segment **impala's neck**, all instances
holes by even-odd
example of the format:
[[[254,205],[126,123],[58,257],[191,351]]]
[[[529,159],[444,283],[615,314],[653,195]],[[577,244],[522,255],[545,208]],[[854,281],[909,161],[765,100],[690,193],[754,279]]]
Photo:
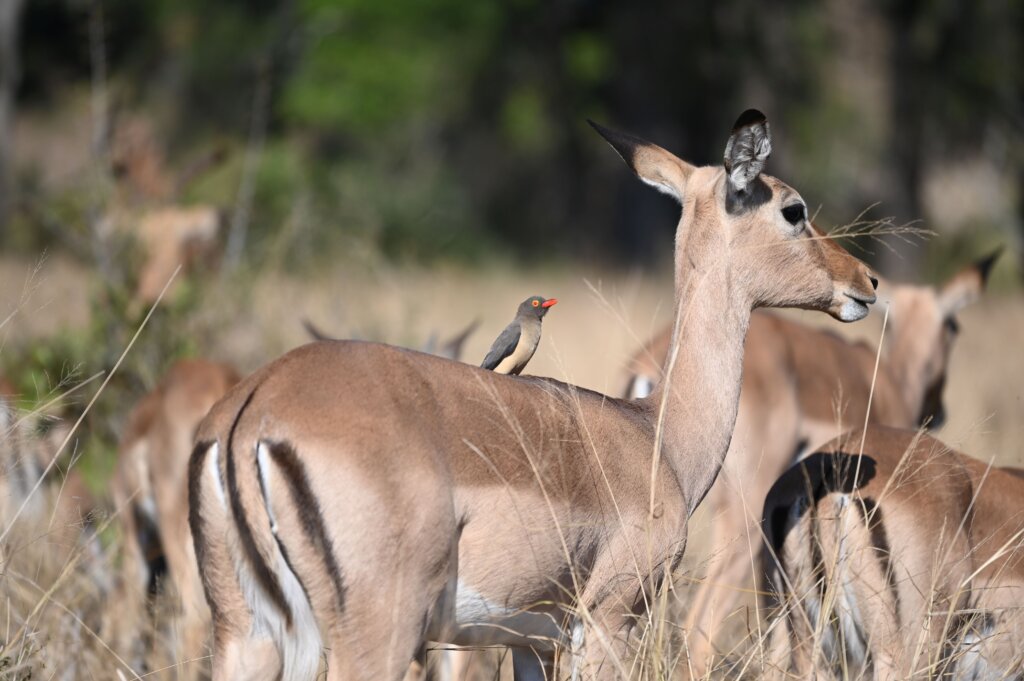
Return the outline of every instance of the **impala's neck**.
[[[925,383],[927,362],[923,361],[919,348],[913,343],[915,339],[902,332],[905,327],[900,326],[893,338],[890,350],[882,356],[880,369],[886,370],[899,390],[903,402],[912,419],[920,418],[929,386]]]
[[[695,262],[679,245],[677,249],[676,268],[676,310],[675,329],[662,381],[647,400],[653,421],[660,429],[661,454],[672,468],[686,494],[689,514],[693,512],[717,477],[729,445],[738,410],[745,336],[749,325],[751,305],[745,294],[731,278],[726,257]]]

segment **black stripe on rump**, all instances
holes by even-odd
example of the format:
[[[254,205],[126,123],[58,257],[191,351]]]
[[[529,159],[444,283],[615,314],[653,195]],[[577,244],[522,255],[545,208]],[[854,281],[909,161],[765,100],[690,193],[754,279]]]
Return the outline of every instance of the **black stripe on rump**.
[[[214,619],[219,619],[220,613],[212,595],[212,591],[206,572],[206,554],[205,533],[202,515],[201,478],[209,450],[213,445],[213,441],[203,441],[196,444],[190,457],[188,468],[188,498],[189,514],[188,518],[201,579],[206,599]]]
[[[883,523],[884,518],[882,510],[873,498],[864,498],[861,504],[856,504],[863,521],[869,530],[872,543],[878,560],[884,573],[887,584],[894,600],[896,612],[900,612],[900,602],[896,579],[897,579],[892,563],[892,552],[885,527]]]
[[[227,446],[227,483],[231,506],[235,519],[243,549],[252,567],[257,580],[284,616],[287,628],[291,629],[293,622],[293,616],[277,576],[264,561],[257,548],[252,530],[245,515],[239,493],[234,446],[234,437],[239,421],[255,395],[255,389],[248,397],[236,416],[229,432]],[[258,462],[253,458],[254,473],[259,477]]]
[[[303,530],[308,540],[323,559],[323,565],[330,577],[335,594],[338,611],[343,612],[345,607],[346,589],[340,567],[319,505],[310,485],[305,467],[298,457],[293,446],[287,442],[267,442],[272,459],[287,482],[293,503],[297,510]]]

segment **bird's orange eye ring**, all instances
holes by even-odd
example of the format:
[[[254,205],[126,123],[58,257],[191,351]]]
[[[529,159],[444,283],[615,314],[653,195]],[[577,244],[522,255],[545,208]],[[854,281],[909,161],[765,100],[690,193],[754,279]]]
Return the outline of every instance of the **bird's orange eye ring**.
[[[534,307],[538,307],[540,305],[540,301],[536,299],[535,298],[532,302],[532,306]]]

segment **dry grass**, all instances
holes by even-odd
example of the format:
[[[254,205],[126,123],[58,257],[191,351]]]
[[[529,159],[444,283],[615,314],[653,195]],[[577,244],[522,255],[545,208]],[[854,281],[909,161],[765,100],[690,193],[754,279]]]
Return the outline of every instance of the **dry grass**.
[[[582,268],[523,271],[501,268],[483,271],[399,269],[350,264],[312,279],[266,272],[243,282],[210,283],[195,318],[209,357],[231,360],[247,371],[307,339],[300,323],[305,316],[339,337],[352,335],[416,346],[433,333],[450,334],[478,317],[482,325],[466,346],[466,361],[478,362],[523,298],[536,293],[561,300],[545,320],[542,345],[530,367],[531,374],[549,375],[604,392],[619,395],[624,385],[622,367],[638,345],[668,321],[672,303],[670,274],[593,273]],[[154,649],[147,668],[159,668],[170,645],[167,632],[175,627],[165,619],[155,631],[146,614],[110,600],[111,577],[117,574],[118,542],[87,552],[61,532],[62,550],[54,550],[49,521],[27,516],[1,548],[0,629],[5,646],[0,654],[0,678],[115,678],[115,671],[139,666],[102,635],[104,619],[116,616]],[[1024,333],[1024,295],[992,296],[961,314],[961,335],[952,361],[947,392],[949,421],[939,435],[952,446],[1000,464],[1022,463],[1024,427],[1024,357],[1017,346]],[[27,302],[24,294],[32,263],[0,260],[0,316],[21,305],[19,317],[1,330],[6,341],[45,337],[61,326],[81,327],[87,320],[87,300],[93,285],[89,271],[56,257],[45,263]],[[703,561],[700,514],[694,521],[684,580],[655,598],[654,621],[639,644],[645,652],[630,677],[650,679],[686,677],[685,644],[680,641],[676,615],[688,599],[687,576],[700,575]],[[759,677],[764,673],[763,636],[751,596],[730,621],[736,633],[749,632],[754,636],[731,656],[732,676]],[[878,315],[856,326],[839,325],[818,314],[790,311],[793,317],[876,343],[881,323]],[[510,678],[510,664],[495,672],[501,653],[487,650],[472,666],[472,678]],[[45,489],[46,506],[52,507],[57,490]],[[176,669],[156,675],[174,677]]]

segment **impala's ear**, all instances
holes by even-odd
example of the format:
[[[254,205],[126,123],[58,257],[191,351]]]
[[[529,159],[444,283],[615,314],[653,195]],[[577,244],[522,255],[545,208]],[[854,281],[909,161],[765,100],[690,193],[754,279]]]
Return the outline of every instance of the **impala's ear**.
[[[439,356],[451,359],[457,361],[461,361],[464,345],[468,338],[476,329],[480,323],[480,319],[476,318],[466,328],[443,344],[438,351]]]
[[[671,196],[682,204],[687,180],[692,172],[694,167],[662,148],[634,136],[612,130],[588,120],[589,124],[605,139],[642,181]]]
[[[939,304],[946,316],[950,316],[977,300],[985,289],[989,275],[994,264],[1004,249],[1001,245],[998,249],[965,268],[955,275],[944,285],[939,293]]]
[[[754,109],[749,109],[738,117],[725,149],[724,164],[727,173],[730,192],[743,194],[752,191],[751,185],[762,171],[771,151],[771,140],[769,124],[764,114]]]
[[[308,335],[315,341],[332,341],[337,339],[329,335],[324,332],[310,320],[307,318],[302,318],[302,324]]]

